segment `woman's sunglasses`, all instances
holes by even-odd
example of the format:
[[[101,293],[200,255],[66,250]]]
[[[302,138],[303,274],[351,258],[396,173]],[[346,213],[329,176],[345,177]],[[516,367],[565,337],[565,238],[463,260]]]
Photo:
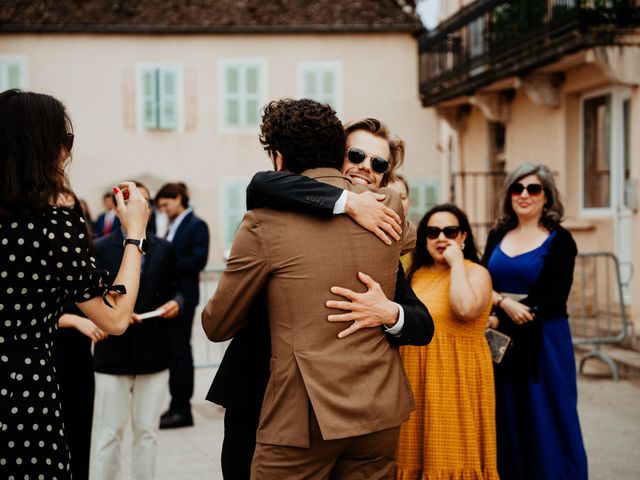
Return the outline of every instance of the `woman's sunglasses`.
[[[63,139],[63,145],[65,149],[69,152],[70,152],[74,142],[74,134],[72,133],[65,133],[65,135]]]
[[[526,186],[521,183],[517,182],[510,185],[509,191],[512,196],[518,196],[522,194],[525,188],[530,196],[537,196],[541,194],[543,190],[543,186],[540,184],[534,184],[536,183],[526,185]]]
[[[371,159],[371,169],[378,174],[382,174],[386,173],[389,169],[390,165],[389,161],[381,157],[377,156],[373,156]],[[367,158],[367,154],[363,150],[358,148],[353,147],[348,149],[347,156],[350,163],[356,164],[360,164]]]
[[[427,238],[432,240],[437,239],[440,235],[440,233],[444,233],[445,237],[448,239],[455,239],[460,233],[460,226],[447,226],[443,228],[430,226],[426,228],[426,234]]]

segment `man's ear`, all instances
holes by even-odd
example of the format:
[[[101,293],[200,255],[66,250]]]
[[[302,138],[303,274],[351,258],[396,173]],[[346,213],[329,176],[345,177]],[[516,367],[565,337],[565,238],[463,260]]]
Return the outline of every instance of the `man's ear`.
[[[275,167],[276,171],[286,171],[286,169],[282,155],[279,151],[275,150]]]

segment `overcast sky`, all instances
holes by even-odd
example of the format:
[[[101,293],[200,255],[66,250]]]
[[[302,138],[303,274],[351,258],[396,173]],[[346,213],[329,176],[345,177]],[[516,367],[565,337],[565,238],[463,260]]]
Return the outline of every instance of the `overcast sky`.
[[[438,13],[440,0],[420,0],[417,5],[417,11],[426,27],[432,29],[437,25],[438,21]]]

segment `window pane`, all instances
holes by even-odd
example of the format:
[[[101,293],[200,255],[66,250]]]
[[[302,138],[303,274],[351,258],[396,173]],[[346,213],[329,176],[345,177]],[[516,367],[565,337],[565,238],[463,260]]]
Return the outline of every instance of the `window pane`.
[[[316,98],[317,94],[316,76],[313,71],[308,71],[304,73],[304,97],[313,99]]]
[[[257,67],[249,67],[246,71],[246,93],[254,94],[258,92],[258,71]]]
[[[227,126],[238,126],[240,122],[239,115],[239,104],[238,100],[234,99],[228,99],[227,102]]]
[[[246,103],[246,125],[259,125],[260,118],[259,117],[259,107],[257,99],[249,99]]]
[[[610,207],[610,122],[611,100],[610,95],[588,99],[584,104],[583,134],[584,142],[584,163],[583,173],[584,195],[583,202],[585,208],[605,208]]]
[[[483,31],[484,31],[483,17],[480,17],[469,24],[470,57],[473,58],[483,53],[484,49]]]
[[[325,71],[322,75],[322,90],[325,95],[332,96],[335,91],[335,78],[332,71]]]
[[[239,89],[239,72],[237,68],[232,67],[228,67],[226,74],[226,83],[227,81],[226,89],[227,93],[238,93]]]

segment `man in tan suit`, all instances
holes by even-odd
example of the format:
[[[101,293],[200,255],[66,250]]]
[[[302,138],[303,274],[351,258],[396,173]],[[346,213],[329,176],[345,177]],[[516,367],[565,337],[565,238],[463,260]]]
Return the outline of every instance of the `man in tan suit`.
[[[203,327],[211,341],[223,341],[231,337],[249,321],[246,314],[253,299],[264,291],[269,312],[272,348],[271,373],[263,403],[251,478],[387,478],[392,476],[399,428],[414,407],[414,401],[396,349],[387,342],[381,328],[363,328],[339,340],[338,333],[345,328],[342,324],[328,322],[327,315],[337,312],[324,307],[332,286],[338,285],[360,292],[366,290],[356,274],[365,271],[378,281],[387,298],[393,297],[401,243],[387,245],[346,217],[316,218],[297,213],[258,209],[247,213],[238,232],[217,290],[203,312]],[[279,169],[300,173],[350,191],[363,192],[365,187],[354,185],[340,173],[345,151],[345,136],[342,125],[330,107],[310,100],[282,100],[266,106],[261,129],[261,141]],[[387,204],[401,214],[400,198],[386,189]]]

